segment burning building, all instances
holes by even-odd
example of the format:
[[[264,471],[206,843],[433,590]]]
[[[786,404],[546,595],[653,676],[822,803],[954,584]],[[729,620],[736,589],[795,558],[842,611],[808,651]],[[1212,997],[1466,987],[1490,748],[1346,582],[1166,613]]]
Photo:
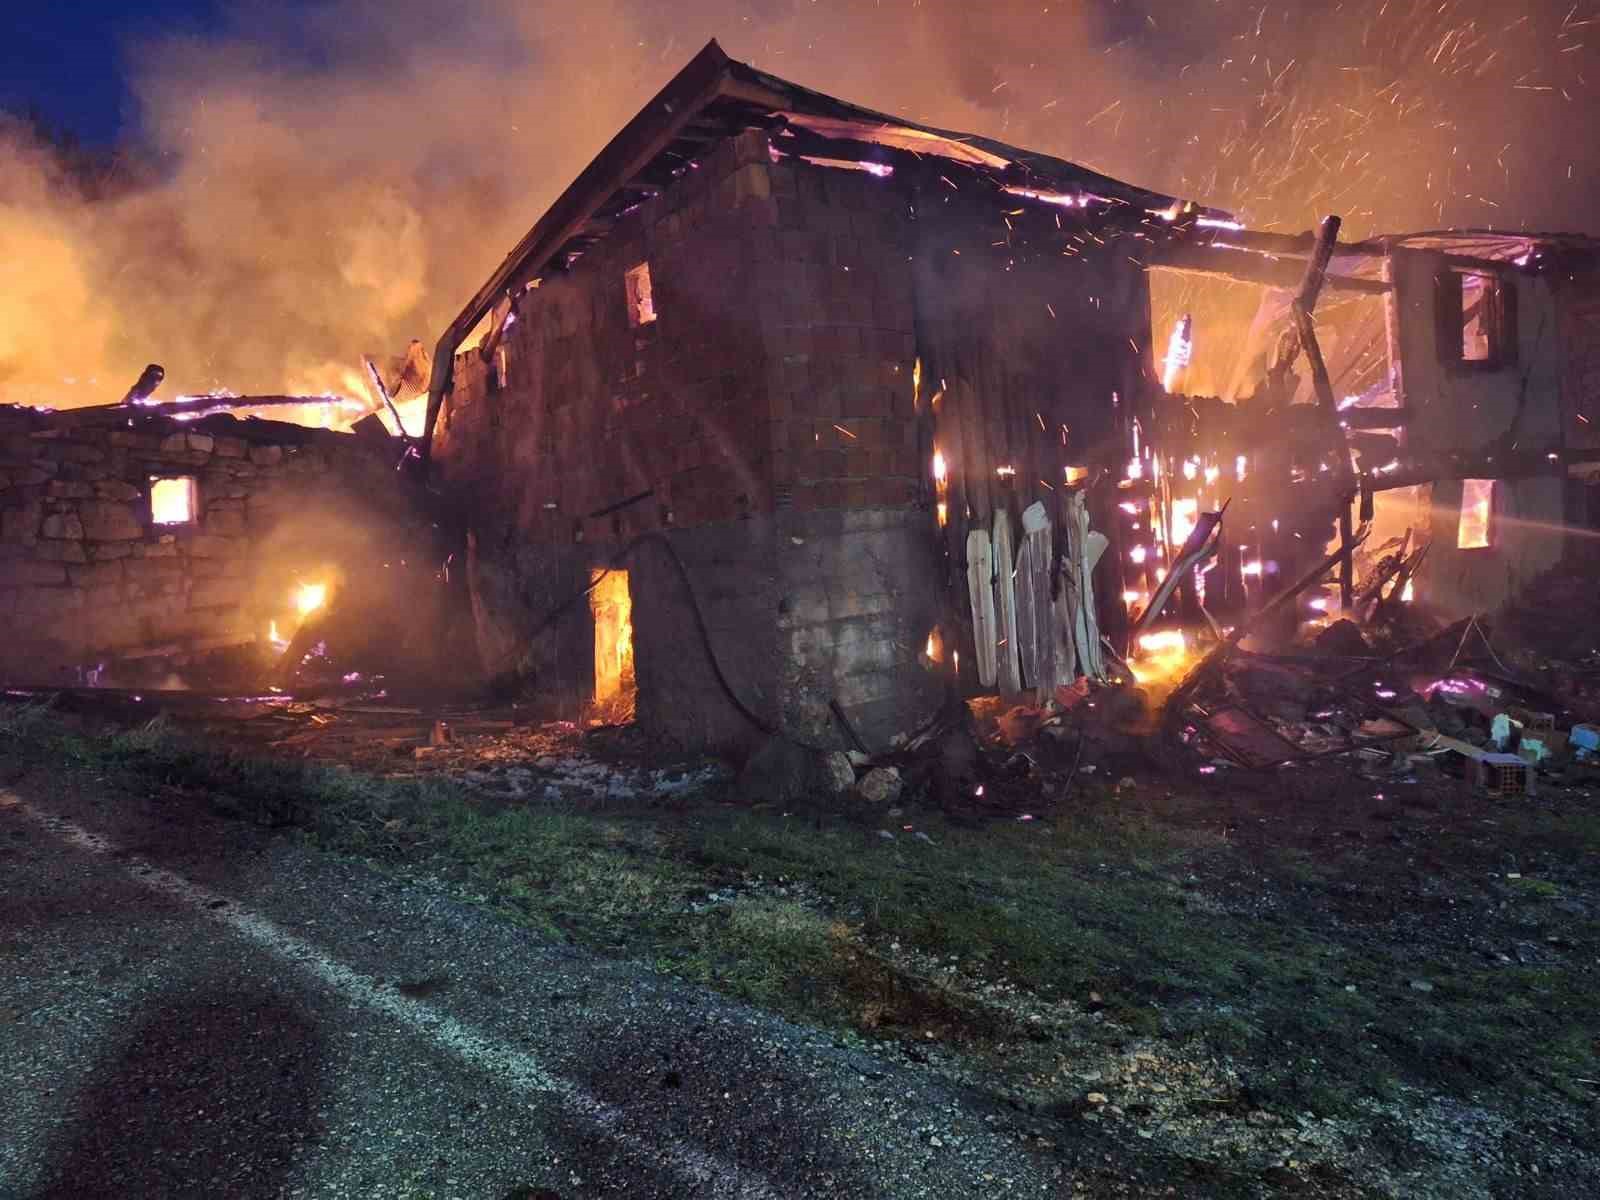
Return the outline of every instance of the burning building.
[[[421,452],[466,530],[474,626],[486,668],[531,680],[546,697],[635,697],[641,721],[693,745],[736,745],[773,730],[812,744],[881,746],[922,724],[950,694],[1037,689],[1119,671],[1118,653],[1163,613],[1186,621],[1255,608],[1344,532],[1343,604],[1353,604],[1353,551],[1387,492],[1424,484],[1406,548],[1432,539],[1427,571],[1405,580],[1452,608],[1493,607],[1554,560],[1573,517],[1571,471],[1590,448],[1597,310],[1591,243],[1578,238],[1428,235],[1339,244],[1336,218],[1318,236],[1254,233],[1223,213],[983,137],[943,131],[832,99],[730,59],[712,42],[625,127],[533,227],[447,330],[437,347]],[[1246,394],[1208,398],[1183,394],[1183,380],[1204,357],[1205,312],[1154,332],[1150,281],[1173,271],[1247,281],[1263,289]],[[1322,354],[1338,322],[1320,319],[1345,297],[1364,302],[1340,353]]]
[[[396,561],[432,576],[448,551],[431,544],[435,519],[461,550],[477,664],[452,657],[452,674],[508,678],[555,705],[594,704],[693,746],[737,748],[776,731],[806,744],[878,749],[925,724],[948,699],[987,690],[1050,697],[1077,680],[1181,672],[1195,629],[1222,638],[1331,555],[1339,585],[1274,608],[1288,634],[1310,621],[1416,596],[1453,615],[1499,607],[1559,560],[1589,518],[1600,366],[1598,244],[1580,236],[1452,232],[1340,241],[1337,217],[1300,236],[1249,230],[1229,214],[981,136],[941,130],[839,101],[729,59],[713,41],[620,131],[523,238],[440,338],[430,363],[418,342],[385,373],[365,363],[371,397],[349,411],[386,413],[395,434],[355,435],[150,406],[155,374],[119,405],[58,413],[5,413],[3,605],[35,638],[6,673],[43,682],[103,660],[252,645],[274,652],[349,580],[375,594],[349,610],[374,613]],[[394,466],[403,444],[432,487],[433,514],[421,522]],[[450,644],[445,612],[403,603],[433,649]]]
[[[430,522],[396,485],[399,448],[387,435],[365,436],[274,420],[236,419],[227,409],[252,406],[251,399],[214,397],[160,405],[141,396],[130,402],[62,411],[0,406],[0,607],[12,632],[0,654],[0,669],[8,683],[41,686],[113,683],[251,685],[290,680],[302,656],[314,656],[336,601],[347,616],[338,642],[347,662],[369,650],[391,667],[407,657],[425,659],[440,617],[428,607],[439,560],[429,547]]]
[[[532,674],[544,694],[606,692],[616,635],[582,632],[602,610],[628,622],[639,718],[692,744],[734,745],[763,728],[830,745],[856,736],[874,747],[923,723],[951,686],[1019,686],[1083,673],[1052,636],[1050,577],[1060,571],[1048,530],[1070,519],[1107,528],[1109,492],[1084,486],[1116,460],[1149,377],[1150,341],[1146,260],[1177,212],[1209,215],[1177,200],[987,139],[939,131],[828,98],[728,59],[713,42],[616,137],[513,251],[439,343],[429,424],[434,471],[471,532],[470,571],[478,639],[488,667]],[[979,604],[976,630],[968,596],[993,594],[983,554],[1007,576],[1019,569],[1018,603]],[[626,603],[574,605],[598,571],[626,578]],[[1077,570],[1090,609],[1087,562]]]

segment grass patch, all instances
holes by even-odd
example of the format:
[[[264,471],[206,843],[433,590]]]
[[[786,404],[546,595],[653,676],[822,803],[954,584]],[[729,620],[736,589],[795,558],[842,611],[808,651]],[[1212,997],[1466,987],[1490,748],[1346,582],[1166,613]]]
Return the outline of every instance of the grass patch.
[[[0,709],[0,741],[8,758],[90,772],[117,784],[199,797],[229,815],[294,826],[318,846],[447,882],[460,894],[543,930],[785,1012],[838,1027],[982,1041],[1017,1037],[1008,1019],[949,984],[948,964],[969,984],[1009,980],[1044,998],[1096,999],[1120,1030],[1203,1044],[1244,1064],[1253,1102],[1285,1110],[1340,1113],[1361,1097],[1392,1097],[1403,1083],[1466,1095],[1486,1087],[1581,1094],[1573,1079],[1596,1077],[1592,953],[1529,964],[1496,963],[1447,937],[1418,942],[1397,924],[1334,919],[1340,888],[1389,886],[1394,877],[1293,853],[1258,855],[1242,873],[1236,849],[1090,790],[1054,822],[1003,822],[971,830],[926,813],[914,818],[929,842],[900,831],[892,841],[842,816],[758,811],[706,801],[689,809],[641,804],[597,813],[541,807],[491,807],[449,781],[383,780],[335,768],[241,756],[183,739],[161,723],[101,737],[74,733],[42,709]],[[1600,944],[1600,928],[1556,905],[1577,890],[1593,896],[1592,848],[1576,815],[1555,832],[1526,811],[1497,833],[1494,851],[1562,852],[1572,869],[1560,883],[1525,879],[1510,908],[1580,946]],[[1512,920],[1489,908],[1485,921]]]

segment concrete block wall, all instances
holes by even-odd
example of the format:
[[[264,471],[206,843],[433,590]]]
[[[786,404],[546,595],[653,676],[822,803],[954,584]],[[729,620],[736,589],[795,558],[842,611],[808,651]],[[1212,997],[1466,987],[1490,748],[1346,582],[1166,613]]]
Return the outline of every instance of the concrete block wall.
[[[85,671],[118,659],[191,656],[226,647],[265,642],[270,620],[282,620],[285,635],[294,628],[293,592],[296,579],[348,574],[358,586],[376,586],[385,572],[401,573],[401,556],[428,552],[418,543],[427,525],[405,515],[388,457],[352,436],[268,421],[237,421],[225,416],[190,422],[103,409],[56,412],[0,407],[0,617],[10,628],[0,666],[5,679],[30,683],[75,682]],[[197,519],[185,525],[156,525],[151,510],[152,477],[191,476],[196,485]],[[416,570],[430,572],[432,563],[417,561]]]
[[[865,172],[815,165],[790,156],[768,166],[772,204],[761,211],[770,216],[770,253],[757,260],[767,369],[765,387],[770,410],[774,480],[795,510],[896,507],[915,501],[919,470],[911,377],[916,355],[911,263],[913,232],[905,196],[893,180]]]

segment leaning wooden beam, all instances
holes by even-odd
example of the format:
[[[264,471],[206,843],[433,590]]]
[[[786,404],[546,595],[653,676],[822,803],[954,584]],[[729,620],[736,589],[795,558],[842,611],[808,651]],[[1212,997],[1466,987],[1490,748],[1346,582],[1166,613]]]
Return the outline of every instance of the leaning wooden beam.
[[[983,687],[993,687],[996,683],[998,668],[996,617],[993,582],[993,558],[989,531],[975,526],[968,532],[966,546],[968,590],[971,609],[978,682]]]
[[[1073,640],[1081,673],[1092,679],[1102,677],[1105,673],[1092,584],[1092,575],[1095,563],[1104,548],[1104,538],[1100,536],[1098,548],[1090,531],[1087,508],[1081,491],[1073,491],[1066,497],[1068,552],[1068,577],[1067,581],[1068,608],[1072,620]]]
[[[1002,503],[996,507],[993,516],[992,546],[994,563],[994,584],[998,622],[996,651],[997,659],[997,683],[1003,694],[1016,694],[1022,687],[1020,670],[1017,587],[1009,505]]]
[[[1327,276],[1327,272],[1337,241],[1337,236],[1342,224],[1341,218],[1336,215],[1328,215],[1319,228],[1316,242],[1308,259],[1299,291],[1295,299],[1296,305],[1309,313],[1313,311]]]
[[[1035,689],[1036,701],[1041,705],[1052,696],[1056,684],[1055,639],[1051,624],[1051,525],[1044,503],[1035,501],[1022,512],[1023,538],[1018,556],[1017,587],[1019,650],[1025,683]]]
[[[395,423],[396,430],[403,439],[406,435],[403,422],[383,381],[376,365],[370,356],[363,355],[362,359],[370,389],[374,395],[389,412]]]
[[[1338,408],[1316,332],[1312,314],[1325,282],[1342,222],[1338,215],[1329,215],[1322,222],[1299,289],[1291,307],[1297,333],[1306,356],[1319,406],[1333,427],[1330,434],[1341,450],[1339,476],[1346,476],[1351,472],[1346,428],[1338,422]],[[1338,520],[1342,550],[1339,562],[1339,585],[1342,611],[1350,611],[1353,602],[1354,568],[1352,553],[1352,519],[1350,509],[1353,497],[1347,497],[1339,506]]]

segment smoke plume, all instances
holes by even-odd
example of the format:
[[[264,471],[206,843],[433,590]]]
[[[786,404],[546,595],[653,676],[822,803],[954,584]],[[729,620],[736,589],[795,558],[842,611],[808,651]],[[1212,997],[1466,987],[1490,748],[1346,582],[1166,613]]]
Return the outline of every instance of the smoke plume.
[[[947,0],[690,0],[667,6],[644,0],[483,0],[455,7],[415,0],[336,0],[307,7],[240,6],[219,38],[171,38],[127,47],[148,181],[91,195],[17,124],[0,122],[0,401],[64,406],[115,401],[150,360],[168,367],[164,396],[211,389],[361,393],[358,356],[433,338],[555,196],[647,98],[713,35],[730,54],[816,89],[934,124],[975,131],[1086,163],[1121,178],[1234,209],[1259,226],[1303,230],[1327,211],[1343,213],[1350,234],[1457,225],[1573,229],[1590,222],[1600,155],[1582,129],[1594,107],[1596,9],[1536,0],[1519,12],[1480,0],[1365,0],[1322,7],[1214,0],[1179,7],[1150,0]]]

